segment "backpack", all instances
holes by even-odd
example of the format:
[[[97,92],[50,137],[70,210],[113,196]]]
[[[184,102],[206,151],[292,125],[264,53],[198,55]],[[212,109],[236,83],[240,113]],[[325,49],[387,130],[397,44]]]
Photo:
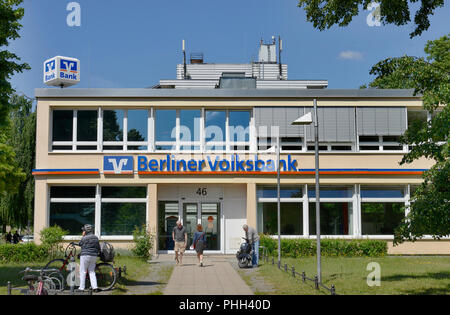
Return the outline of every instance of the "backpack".
[[[104,242],[100,244],[100,260],[103,262],[111,262],[113,261],[115,256],[115,252],[113,246],[110,244],[106,242]]]

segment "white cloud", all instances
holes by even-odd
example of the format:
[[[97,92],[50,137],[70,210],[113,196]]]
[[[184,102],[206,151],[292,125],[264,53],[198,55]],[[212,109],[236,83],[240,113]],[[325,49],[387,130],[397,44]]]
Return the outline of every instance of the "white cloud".
[[[339,58],[341,59],[348,60],[361,60],[363,59],[363,55],[361,52],[348,50],[347,51],[343,51],[339,54]]]

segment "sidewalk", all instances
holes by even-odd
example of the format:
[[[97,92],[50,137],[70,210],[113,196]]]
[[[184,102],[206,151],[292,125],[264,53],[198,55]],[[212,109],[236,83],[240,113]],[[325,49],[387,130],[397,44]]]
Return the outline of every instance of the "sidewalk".
[[[166,295],[253,295],[252,291],[231,265],[226,256],[213,256],[204,258],[204,267],[199,267],[197,257],[189,255],[183,257],[183,266],[176,266],[173,271],[172,275],[163,293]]]

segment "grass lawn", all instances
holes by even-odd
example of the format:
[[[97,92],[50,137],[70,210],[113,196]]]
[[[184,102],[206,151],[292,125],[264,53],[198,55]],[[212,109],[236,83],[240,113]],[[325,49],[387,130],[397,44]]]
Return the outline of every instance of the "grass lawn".
[[[123,274],[121,279],[116,283],[115,288],[112,292],[112,294],[126,294],[128,285],[144,277],[148,272],[150,264],[142,260],[125,253],[116,255],[114,266],[117,267],[121,267],[126,266],[127,274]],[[11,264],[0,264],[0,295],[5,295],[7,292],[7,282],[11,281],[13,287],[21,287],[26,288],[26,282],[22,281],[21,277],[18,273],[28,267],[38,269],[44,267],[47,262],[41,262],[43,263]],[[171,274],[171,270],[162,270],[163,278],[169,279]],[[19,294],[17,291],[13,290],[13,294]]]
[[[450,257],[410,257],[389,256],[380,258],[322,257],[322,282],[327,286],[335,285],[337,294],[450,294]],[[288,268],[294,266],[297,272],[305,271],[307,277],[313,278],[316,273],[316,261],[315,257],[294,259],[290,258],[282,259],[282,270],[278,270],[275,257],[275,266],[270,263],[263,263],[257,272],[267,283],[272,285],[275,289],[271,294],[330,294],[324,290],[316,291],[313,282],[302,283],[301,278],[294,279],[291,274],[284,272],[284,263],[288,263]],[[376,262],[380,264],[381,270],[381,286],[368,287],[367,282],[367,277],[373,270],[367,271],[367,265],[371,262]],[[247,283],[251,279],[246,278]]]

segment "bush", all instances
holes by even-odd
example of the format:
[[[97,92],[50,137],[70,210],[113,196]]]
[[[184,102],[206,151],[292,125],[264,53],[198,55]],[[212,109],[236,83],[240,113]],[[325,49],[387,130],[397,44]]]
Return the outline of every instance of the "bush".
[[[45,261],[48,257],[48,253],[47,248],[43,246],[39,246],[33,243],[29,243],[25,244],[8,244],[0,245],[0,263],[31,263]]]
[[[147,229],[145,225],[141,228],[136,227],[133,232],[133,236],[134,246],[131,250],[135,256],[144,260],[148,260],[151,259],[151,252],[153,248],[154,239],[154,235],[150,233]]]
[[[40,233],[40,239],[44,248],[46,248],[50,256],[53,257],[57,255],[58,253],[62,251],[62,247],[63,237],[69,233],[56,225],[54,226],[43,229]]]
[[[388,250],[386,241],[378,240],[354,240],[332,239],[321,239],[321,254],[324,256],[331,256],[335,257],[339,256],[358,257],[376,257],[385,256]],[[281,239],[281,253],[283,257],[290,257],[294,258],[315,256],[317,248],[316,245],[316,240],[304,239]],[[260,240],[260,246],[267,248],[268,254],[273,255],[277,254],[278,240],[265,235],[261,235]]]

